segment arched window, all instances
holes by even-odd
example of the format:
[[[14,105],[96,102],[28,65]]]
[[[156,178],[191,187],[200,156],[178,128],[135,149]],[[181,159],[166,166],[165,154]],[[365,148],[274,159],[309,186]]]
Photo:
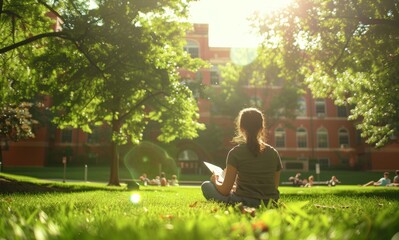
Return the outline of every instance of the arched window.
[[[349,145],[349,134],[347,129],[343,128],[341,128],[338,133],[339,139],[339,143],[340,147],[348,147]]]
[[[282,128],[276,128],[275,131],[275,145],[277,148],[281,148],[285,147],[285,140],[286,134],[284,129]]]
[[[298,106],[297,111],[297,115],[301,117],[307,116],[306,115],[306,108],[307,110],[305,98],[301,97],[298,101],[297,106]]]
[[[198,156],[194,151],[189,149],[184,149],[186,150],[181,151],[179,155],[178,156],[178,160],[181,161],[198,161]]]
[[[297,137],[297,144],[298,148],[306,148],[307,146],[307,132],[305,128],[298,128],[296,133]]]
[[[328,140],[328,133],[327,129],[323,128],[319,128],[317,131],[317,147],[320,148],[328,148],[329,145]]]
[[[195,43],[197,42],[191,40],[187,40],[187,44],[185,45],[184,50],[190,54],[192,58],[199,58],[199,47],[198,43]]]

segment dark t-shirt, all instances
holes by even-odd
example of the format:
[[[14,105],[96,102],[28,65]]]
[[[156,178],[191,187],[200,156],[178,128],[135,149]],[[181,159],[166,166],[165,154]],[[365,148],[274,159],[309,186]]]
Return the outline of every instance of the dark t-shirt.
[[[227,164],[229,164],[237,169],[238,173],[236,181],[237,185],[235,194],[239,196],[260,199],[279,199],[279,192],[275,185],[275,172],[282,169],[282,165],[280,157],[277,151],[269,145],[266,145],[265,151],[256,157],[251,153],[245,144],[241,144],[231,149],[227,157]]]

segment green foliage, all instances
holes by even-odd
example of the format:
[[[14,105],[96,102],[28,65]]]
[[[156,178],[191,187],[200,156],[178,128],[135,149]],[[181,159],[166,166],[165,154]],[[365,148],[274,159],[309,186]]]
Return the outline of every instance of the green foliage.
[[[51,31],[52,20],[44,14],[48,10],[43,5],[39,4],[35,1],[29,1],[18,0],[14,1],[0,1],[0,31],[2,34],[0,38],[0,101],[1,105],[14,104],[18,104],[35,96],[37,92],[37,84],[36,79],[31,76],[35,71],[28,65],[32,55],[41,51],[40,45],[28,44],[21,44],[21,42],[41,33],[46,33]],[[15,48],[8,48],[11,46],[20,46]]]
[[[367,1],[297,0],[291,6],[268,16],[258,16],[255,23],[264,37],[263,47],[260,55],[263,59],[277,63],[280,68],[286,70],[281,73],[281,77],[293,80],[305,81],[311,89],[315,97],[329,97],[335,100],[335,104],[353,106],[349,119],[357,121],[357,126],[368,143],[380,147],[390,142],[393,136],[397,135],[399,131],[399,93],[398,69],[399,59],[398,50],[399,18],[398,5],[396,1]]]
[[[113,141],[123,144],[129,141],[136,143],[141,140],[143,131],[150,120],[162,122],[160,140],[170,141],[176,138],[191,138],[196,136],[196,130],[202,127],[196,122],[198,118],[196,111],[197,107],[190,91],[183,85],[179,83],[178,68],[197,69],[202,63],[191,59],[183,49],[185,31],[191,26],[182,22],[177,22],[177,18],[185,17],[184,4],[177,1],[164,2],[159,7],[150,2],[141,6],[128,1],[100,1],[97,8],[89,10],[83,6],[74,8],[68,4],[64,7],[56,6],[63,20],[62,31],[68,36],[67,40],[51,38],[47,42],[47,51],[34,59],[33,63],[37,68],[37,76],[43,80],[44,89],[54,97],[54,110],[61,115],[54,120],[61,126],[81,127],[90,132],[90,125],[102,121],[113,127]],[[166,9],[170,10],[169,14],[165,14]]]
[[[229,63],[224,66],[220,66],[221,76],[222,80],[219,88],[207,88],[205,92],[212,102],[212,114],[220,114],[229,116],[234,117],[244,106],[248,104],[248,98],[244,97],[245,95],[243,88],[245,79],[243,79],[240,75],[243,70],[243,67]]]
[[[147,186],[135,192],[125,191],[109,191],[105,190],[70,193],[36,194],[14,194],[9,196],[3,195],[0,199],[0,213],[4,220],[0,222],[0,237],[7,239],[99,239],[122,239],[126,238],[145,239],[151,238],[156,239],[392,239],[397,232],[397,224],[399,220],[397,196],[398,188],[329,187],[302,188],[280,187],[281,197],[279,208],[262,207],[256,210],[237,206],[228,207],[223,205],[205,201],[199,188],[185,187],[155,187]],[[135,193],[139,198],[138,203],[132,200]]]
[[[192,59],[188,53],[184,51],[185,35],[192,25],[184,21],[188,13],[187,9],[189,1],[174,0],[170,1],[122,1],[101,0],[95,1],[98,7],[90,8],[87,1],[1,1],[1,6],[5,11],[0,11],[0,26],[8,29],[8,34],[0,42],[0,53],[3,60],[0,70],[5,72],[9,75],[0,78],[3,83],[1,91],[6,92],[18,79],[17,94],[9,93],[10,98],[17,99],[21,96],[31,96],[38,92],[53,96],[52,110],[55,114],[54,121],[60,128],[69,127],[80,128],[87,132],[91,132],[94,125],[107,124],[112,130],[113,152],[110,184],[118,185],[117,175],[118,155],[116,146],[130,142],[136,144],[140,142],[144,131],[151,120],[160,123],[158,140],[166,142],[186,138],[191,139],[197,137],[197,130],[204,128],[198,121],[198,107],[189,88],[180,82],[179,68],[194,72],[205,64],[199,59]],[[51,32],[50,23],[60,23],[55,32]],[[15,19],[19,20],[23,24],[16,24]]]
[[[268,127],[274,126],[277,122],[289,125],[290,121],[296,117],[297,101],[299,97],[303,92],[301,82],[295,76],[295,79],[284,79],[282,78],[287,70],[272,57],[264,55],[260,55],[255,61],[247,65],[243,66],[232,64],[226,64],[226,66],[220,67],[222,80],[220,87],[207,89],[207,93],[211,100],[214,113],[235,117],[240,110],[245,107],[256,107],[265,111],[267,120]],[[255,96],[251,99],[250,95]],[[248,91],[252,91],[249,95]]]
[[[21,104],[17,105],[7,105],[0,108],[0,139],[6,141],[18,141],[24,139],[33,138],[34,134],[32,130],[33,126],[38,123],[37,121],[32,118],[31,110],[34,104],[26,102],[22,102]]]
[[[124,159],[124,164],[131,174],[131,178],[138,179],[144,172],[150,177],[154,177],[160,174],[160,171],[164,172],[168,174],[168,179],[173,174],[177,174],[177,168],[175,160],[169,156],[167,152],[161,147],[156,144],[147,141],[143,141],[138,145],[132,148],[125,154]]]

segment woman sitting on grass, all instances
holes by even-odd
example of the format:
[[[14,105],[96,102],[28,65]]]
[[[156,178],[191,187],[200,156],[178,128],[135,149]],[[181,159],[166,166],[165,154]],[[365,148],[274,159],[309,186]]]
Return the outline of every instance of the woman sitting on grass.
[[[204,182],[201,187],[204,197],[208,200],[212,200],[229,204],[242,203],[246,206],[251,207],[260,207],[262,200],[265,205],[269,204],[269,200],[276,201],[280,198],[278,188],[279,184],[280,172],[282,165],[280,157],[276,149],[265,143],[265,123],[263,114],[258,109],[252,108],[247,108],[240,111],[236,123],[236,135],[233,140],[237,145],[230,150],[227,156],[224,181],[220,182],[219,176],[213,174],[209,181]],[[236,182],[236,189],[232,188]]]

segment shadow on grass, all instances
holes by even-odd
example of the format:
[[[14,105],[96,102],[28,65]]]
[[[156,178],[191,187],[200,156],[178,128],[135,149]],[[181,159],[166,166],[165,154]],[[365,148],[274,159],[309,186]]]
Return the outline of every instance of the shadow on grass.
[[[29,178],[23,178],[15,177],[10,175],[0,174],[0,195],[17,194],[32,194],[55,193],[68,193],[75,192],[98,191],[98,190],[105,191],[141,191],[154,192],[158,191],[167,192],[174,192],[177,190],[170,187],[142,187],[138,185],[131,186],[122,184],[123,185],[119,187],[113,186],[108,186],[100,184],[80,183],[62,183],[58,182],[38,181],[37,179]]]
[[[58,192],[62,193],[71,192],[79,192],[100,190],[113,191],[126,191],[126,187],[113,187],[79,184],[73,184],[59,183],[31,180],[23,178],[15,178],[11,176],[0,175],[0,194],[20,194],[18,193],[27,194],[57,193]]]

